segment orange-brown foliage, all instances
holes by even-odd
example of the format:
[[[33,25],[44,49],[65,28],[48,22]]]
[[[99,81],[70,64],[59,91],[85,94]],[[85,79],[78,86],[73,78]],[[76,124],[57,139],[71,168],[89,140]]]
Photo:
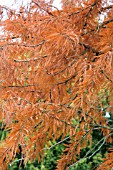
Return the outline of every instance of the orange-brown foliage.
[[[95,127],[101,131],[106,138],[105,142],[113,141],[108,139],[111,135],[113,128],[108,125],[107,120],[103,115],[103,105],[100,101],[101,95],[102,92],[103,96],[108,89],[110,91],[109,100],[109,107],[111,107],[113,102],[113,53],[112,49],[113,43],[113,6],[108,4],[107,5],[107,0],[72,0],[67,2],[67,0],[62,0],[62,11],[52,7],[52,1],[47,3],[43,0],[43,1],[34,0],[28,8],[21,7],[18,13],[2,6],[0,8],[1,19],[3,13],[2,9],[7,11],[8,18],[5,21],[1,20],[1,25],[4,29],[4,33],[1,37],[0,46],[0,119],[3,123],[4,129],[8,129],[9,133],[5,140],[0,143],[0,169],[6,169],[8,164],[12,162],[19,151],[18,147],[21,146],[25,164],[29,159],[33,160],[38,157],[40,161],[46,143],[49,147],[48,141],[51,139],[57,139],[62,136],[62,141],[68,133],[70,137],[70,142],[61,158],[58,162],[57,170],[62,170],[77,161],[76,156],[80,154],[81,149],[92,143],[91,134]],[[113,166],[113,152],[100,169],[103,169],[108,163],[109,167]],[[100,17],[103,13],[107,13],[102,22],[100,22]],[[79,123],[75,126],[71,120],[76,119]],[[79,109],[81,113],[77,113]]]

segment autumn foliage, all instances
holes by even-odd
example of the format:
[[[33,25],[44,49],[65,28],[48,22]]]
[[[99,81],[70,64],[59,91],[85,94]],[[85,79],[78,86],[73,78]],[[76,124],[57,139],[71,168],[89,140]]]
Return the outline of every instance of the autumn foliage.
[[[98,144],[98,149],[105,143],[112,143],[113,127],[108,121],[103,111],[104,104],[101,99],[107,95],[108,104],[108,108],[113,108],[113,50],[113,6],[106,0],[70,0],[72,1],[62,0],[62,9],[60,10],[52,6],[52,1],[33,0],[26,8],[22,6],[16,11],[0,5],[1,25],[3,32],[0,38],[0,120],[2,123],[2,129],[8,131],[8,135],[0,144],[0,169],[7,169],[7,165],[11,163],[19,152],[21,147],[22,157],[26,165],[28,159],[32,161],[38,157],[39,162],[43,157],[44,149],[49,148],[49,140],[57,140],[60,138],[61,142],[65,141],[68,135],[68,143],[64,152],[58,161],[57,168],[59,170],[67,169],[77,162],[82,149],[92,144],[92,133],[96,128],[97,132],[102,132],[103,136],[102,140]],[[98,170],[106,170],[113,167],[113,152],[111,149],[110,152],[102,165],[98,167]],[[4,11],[6,11],[8,18],[5,20],[2,19]]]

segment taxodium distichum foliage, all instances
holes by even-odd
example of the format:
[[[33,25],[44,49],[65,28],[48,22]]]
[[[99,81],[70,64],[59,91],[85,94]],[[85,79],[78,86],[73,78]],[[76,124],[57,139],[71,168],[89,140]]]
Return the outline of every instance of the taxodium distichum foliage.
[[[112,109],[113,103],[113,43],[113,5],[106,0],[72,0],[70,1],[62,0],[62,9],[60,10],[53,6],[53,2],[34,0],[26,7],[21,6],[17,11],[15,11],[3,6],[0,7],[1,25],[2,31],[0,39],[0,120],[2,123],[2,129],[8,131],[8,135],[0,144],[0,169],[6,169],[8,165],[15,159],[16,154],[20,152],[19,148],[21,147],[21,153],[25,165],[29,159],[32,161],[38,157],[39,162],[44,152],[45,147],[49,147],[49,140],[57,140],[60,138],[61,142],[65,141],[67,136],[69,141],[64,152],[58,161],[57,169],[62,170],[69,167],[78,161],[78,155],[80,155],[82,149],[92,144],[92,132],[95,130],[103,134],[103,138],[97,144],[98,151],[106,142],[112,143],[112,134],[113,128],[103,112],[104,104],[101,99],[107,95],[108,107]],[[103,164],[97,169],[101,170],[113,167],[113,152],[111,151]],[[4,10],[7,15],[7,19],[3,21]],[[92,155],[85,154],[90,157]]]

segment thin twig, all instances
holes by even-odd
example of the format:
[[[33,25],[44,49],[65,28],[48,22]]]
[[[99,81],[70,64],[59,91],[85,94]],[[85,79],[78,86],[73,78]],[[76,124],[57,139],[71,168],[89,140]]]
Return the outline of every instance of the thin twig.
[[[24,158],[19,158],[21,159],[15,160],[11,163],[8,165],[12,166],[14,163],[24,160]]]
[[[62,143],[68,139],[70,139],[70,136],[67,137],[60,141],[48,148],[44,148],[41,150],[49,150],[56,146],[57,146],[57,145]]]
[[[18,60],[14,59],[14,62],[25,62],[36,61],[40,59],[41,58],[46,58],[47,56],[48,55],[43,55],[45,56],[42,56],[38,58],[35,58],[31,59],[33,58],[26,60]]]

